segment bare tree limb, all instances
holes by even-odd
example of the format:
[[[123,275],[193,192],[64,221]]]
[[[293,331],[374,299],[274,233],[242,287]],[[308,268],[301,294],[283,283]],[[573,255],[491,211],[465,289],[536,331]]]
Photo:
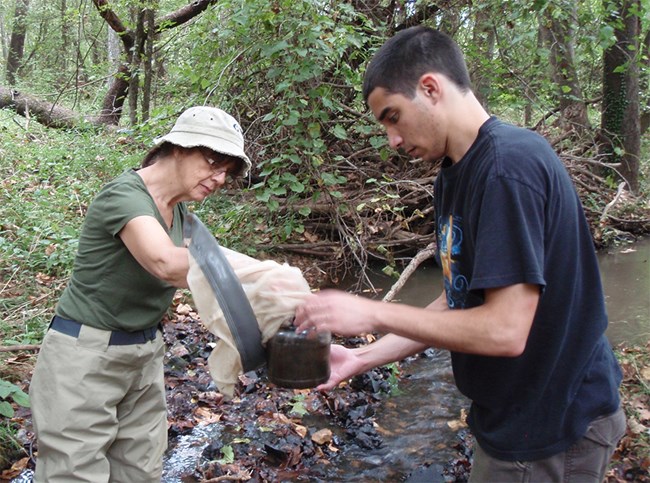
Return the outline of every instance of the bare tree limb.
[[[606,205],[601,216],[600,221],[602,223],[606,221],[608,211],[615,205],[622,195],[626,186],[626,182],[621,182],[618,187],[617,192],[613,200]]]
[[[156,23],[156,33],[159,33],[170,28],[172,28],[182,24],[190,20],[207,9],[211,5],[216,4],[219,0],[197,0],[167,15],[160,18]]]
[[[411,259],[411,260],[400,276],[396,283],[391,288],[382,299],[385,302],[390,302],[403,287],[409,278],[415,271],[423,261],[434,256],[435,252],[436,243],[432,242],[423,249],[418,252],[415,257]]]

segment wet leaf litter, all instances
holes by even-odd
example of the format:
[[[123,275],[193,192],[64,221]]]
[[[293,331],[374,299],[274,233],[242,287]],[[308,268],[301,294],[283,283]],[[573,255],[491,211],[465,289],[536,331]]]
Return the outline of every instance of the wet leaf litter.
[[[385,444],[382,429],[376,422],[376,410],[389,399],[394,386],[394,373],[385,366],[356,377],[332,391],[323,393],[310,389],[296,389],[280,388],[269,382],[267,366],[242,375],[234,398],[228,400],[220,394],[208,372],[207,359],[215,344],[214,336],[203,327],[197,314],[183,300],[178,300],[165,323],[165,339],[168,349],[165,362],[165,377],[167,393],[169,440],[162,482],[167,483],[225,481],[332,481],[333,469],[349,450],[373,450]],[[465,481],[469,474],[469,457],[471,442],[463,440],[461,428],[457,444],[457,456],[444,467],[414,468],[413,477],[423,471],[429,471],[429,481]],[[364,337],[335,341],[351,347],[368,343]],[[403,474],[402,481],[416,481]],[[377,480],[383,479],[378,468]]]

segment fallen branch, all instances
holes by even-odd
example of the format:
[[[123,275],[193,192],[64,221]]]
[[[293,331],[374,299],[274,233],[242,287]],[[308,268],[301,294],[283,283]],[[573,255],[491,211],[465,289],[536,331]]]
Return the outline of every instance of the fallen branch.
[[[252,479],[252,473],[248,470],[243,470],[234,474],[224,475],[208,479],[202,480],[202,483],[214,483],[222,481],[246,481]]]
[[[604,223],[607,217],[607,212],[615,205],[622,195],[626,184],[626,182],[621,182],[618,187],[617,193],[612,201],[606,205],[601,216],[600,220],[601,224]]]
[[[53,128],[69,128],[78,127],[83,120],[83,116],[73,111],[62,106],[53,104],[35,97],[31,95],[17,91],[13,89],[0,86],[0,108],[11,108],[17,113],[28,119],[33,118],[45,126]],[[91,118],[86,120],[92,122]]]
[[[403,286],[409,278],[423,261],[434,256],[436,243],[432,242],[423,249],[419,251],[413,259],[409,263],[402,273],[397,281],[386,294],[383,299],[384,302],[390,302]]]
[[[35,351],[40,350],[40,345],[38,344],[31,344],[29,345],[24,345],[4,346],[0,346],[0,352],[8,352],[29,351]]]

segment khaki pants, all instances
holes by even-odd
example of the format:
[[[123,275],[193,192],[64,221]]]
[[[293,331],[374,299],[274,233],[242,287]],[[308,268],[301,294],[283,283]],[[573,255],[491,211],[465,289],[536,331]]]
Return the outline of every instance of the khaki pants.
[[[162,457],[167,445],[167,420],[163,368],[164,345],[159,331],[154,341],[141,344],[108,346],[110,332],[82,326],[78,339],[50,329],[45,336],[30,386],[32,414],[38,444],[35,483],[110,482],[132,483],[147,482],[160,482],[162,471]]]
[[[478,483],[497,482],[501,483],[512,482],[528,483],[539,482],[547,483],[558,482],[602,483],[610,460],[618,444],[626,429],[626,421],[623,409],[619,408],[616,412],[596,419],[590,424],[584,437],[563,452],[543,460],[515,462],[498,460],[486,454],[477,443],[475,447],[474,460],[469,481]]]

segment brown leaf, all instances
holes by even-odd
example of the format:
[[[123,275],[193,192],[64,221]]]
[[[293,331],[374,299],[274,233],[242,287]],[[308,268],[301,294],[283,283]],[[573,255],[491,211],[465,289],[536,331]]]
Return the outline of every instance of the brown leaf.
[[[188,315],[193,311],[192,307],[188,304],[179,304],[176,309],[176,313],[180,315]]]
[[[201,422],[210,423],[215,423],[221,420],[221,414],[216,413],[209,408],[203,407],[199,407],[194,410],[194,415],[197,420]]]
[[[26,468],[29,461],[29,457],[25,457],[20,460],[15,462],[10,468],[3,471],[0,475],[0,481],[10,481],[14,478],[20,475],[21,472]]]
[[[289,467],[293,467],[300,463],[302,455],[302,450],[301,452],[300,447],[292,447],[290,451],[289,457],[287,461],[287,466]]]
[[[307,428],[305,426],[297,424],[294,425],[294,430],[297,434],[303,438],[305,438],[308,432]]]
[[[314,433],[311,438],[313,442],[320,445],[332,442],[332,432],[329,428],[324,428]]]
[[[319,238],[318,237],[317,235],[313,234],[306,230],[305,231],[303,234],[304,237],[308,242],[313,243],[317,242]]]
[[[467,424],[460,420],[451,420],[447,422],[448,427],[453,431],[457,431],[463,428],[467,428]]]
[[[650,366],[645,366],[647,367],[643,367],[640,372],[642,378],[646,381],[650,381]]]

